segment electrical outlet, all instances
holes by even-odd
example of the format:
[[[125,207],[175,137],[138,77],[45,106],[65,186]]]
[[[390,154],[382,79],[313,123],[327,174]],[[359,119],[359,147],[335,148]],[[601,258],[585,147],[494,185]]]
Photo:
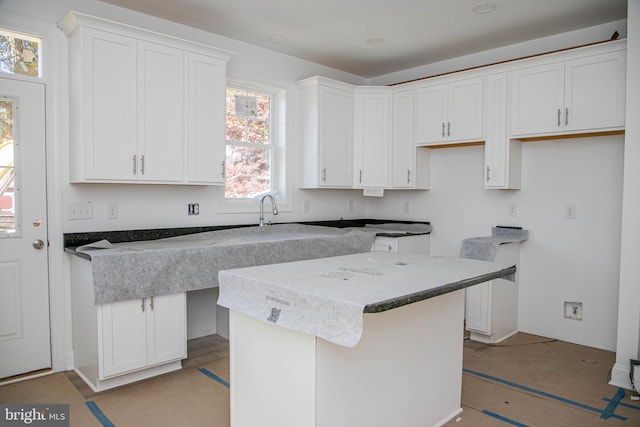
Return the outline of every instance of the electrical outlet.
[[[118,203],[116,202],[110,202],[108,203],[107,204],[107,219],[117,219],[118,217]]]
[[[515,203],[508,203],[507,212],[508,216],[513,217],[517,217],[517,204]]]
[[[188,206],[188,215],[199,215],[199,204],[197,203],[189,203]]]
[[[583,319],[583,311],[582,302],[572,302],[564,301],[564,318],[567,319],[582,321]]]
[[[575,219],[576,217],[576,205],[574,204],[568,204],[566,205],[565,206],[565,219]]]

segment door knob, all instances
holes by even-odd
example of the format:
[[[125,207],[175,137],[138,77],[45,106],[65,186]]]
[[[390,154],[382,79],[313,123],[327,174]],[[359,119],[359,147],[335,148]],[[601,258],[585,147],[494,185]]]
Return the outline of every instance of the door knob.
[[[44,241],[39,239],[35,240],[34,240],[33,244],[32,244],[35,249],[43,249],[45,245]]]

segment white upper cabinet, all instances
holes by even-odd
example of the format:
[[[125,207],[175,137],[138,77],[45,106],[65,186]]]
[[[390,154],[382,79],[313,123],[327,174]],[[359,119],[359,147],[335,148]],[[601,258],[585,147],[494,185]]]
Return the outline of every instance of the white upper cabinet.
[[[392,113],[393,119],[392,123],[391,156],[392,161],[391,168],[391,188],[398,189],[428,189],[430,181],[430,148],[416,147],[415,140],[415,107],[414,103],[415,97],[413,90],[394,92],[392,99]]]
[[[70,175],[71,182],[196,184],[222,184],[220,163],[224,157],[224,86],[226,82],[226,63],[232,54],[216,49],[73,12],[59,24],[69,38],[70,56],[70,102],[71,106]]]
[[[625,121],[625,89],[626,51],[617,51],[559,62],[544,64],[516,70],[510,73],[511,101],[511,136],[516,137],[533,137],[547,135],[566,134],[623,129]]]
[[[483,100],[482,95],[482,77],[452,81],[452,82],[421,87],[416,90],[416,144],[422,146],[479,141],[483,140],[482,113]]]
[[[307,79],[297,82],[298,123],[300,130],[300,137],[303,148],[302,166],[303,170],[303,188],[352,188],[353,182],[353,138],[354,116],[354,88],[350,85],[322,77],[312,77]]]
[[[128,157],[137,158],[137,166],[134,174],[139,181],[181,182],[185,180],[184,166],[185,160],[185,89],[184,54],[182,50],[149,42],[138,41],[138,80],[137,84],[138,96],[138,140],[137,150],[132,153],[124,153],[120,161],[126,161]],[[93,117],[93,121],[110,121],[110,115]]]
[[[218,184],[225,185],[225,160],[226,154],[225,141],[226,137],[225,110],[225,102],[219,102],[226,98],[226,61],[210,56],[189,52],[187,57],[188,83],[188,142],[187,153],[188,157],[187,178],[190,183]]]
[[[521,141],[508,139],[507,121],[508,113],[507,107],[508,103],[508,84],[507,73],[499,73],[484,77],[484,88],[485,140],[485,158],[484,185],[486,189],[519,189],[521,172]]]
[[[379,87],[358,87],[355,91],[355,125],[354,148],[354,181],[353,186],[357,188],[372,187],[383,188],[387,187],[389,182],[391,131],[391,88]]]

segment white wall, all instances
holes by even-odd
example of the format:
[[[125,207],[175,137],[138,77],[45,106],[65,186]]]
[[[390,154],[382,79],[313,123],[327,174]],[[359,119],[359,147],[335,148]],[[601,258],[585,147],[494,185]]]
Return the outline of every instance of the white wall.
[[[624,143],[622,136],[522,143],[522,190],[485,190],[483,186],[484,146],[461,147],[431,150],[432,190],[421,192],[387,192],[384,199],[370,202],[368,215],[372,217],[391,217],[401,219],[428,220],[432,221],[431,255],[458,256],[463,238],[491,235],[492,225],[520,226],[530,231],[530,239],[521,245],[519,273],[520,293],[519,326],[522,331],[613,351],[616,344],[622,172]],[[584,321],[563,319],[563,301],[583,301]],[[564,204],[576,204],[576,220],[564,219]],[[508,203],[517,203],[517,217],[506,216]],[[404,200],[410,200],[411,214],[402,214]]]

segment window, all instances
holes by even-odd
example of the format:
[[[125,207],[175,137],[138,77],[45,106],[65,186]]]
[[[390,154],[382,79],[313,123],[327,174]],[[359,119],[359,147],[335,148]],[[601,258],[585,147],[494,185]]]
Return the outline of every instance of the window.
[[[41,65],[40,61],[41,47],[42,43],[40,38],[20,34],[0,29],[0,72],[37,77],[41,77]]]
[[[273,166],[275,162],[275,146],[276,134],[274,122],[276,107],[276,93],[242,86],[236,85],[227,87],[226,96],[226,158],[225,171],[226,175],[225,194],[225,199],[250,199],[260,194],[274,192]]]
[[[13,126],[16,104],[14,99],[4,97],[0,97],[0,233],[5,234],[12,234],[16,232],[16,204],[15,161],[15,153],[16,147],[13,136]]]

